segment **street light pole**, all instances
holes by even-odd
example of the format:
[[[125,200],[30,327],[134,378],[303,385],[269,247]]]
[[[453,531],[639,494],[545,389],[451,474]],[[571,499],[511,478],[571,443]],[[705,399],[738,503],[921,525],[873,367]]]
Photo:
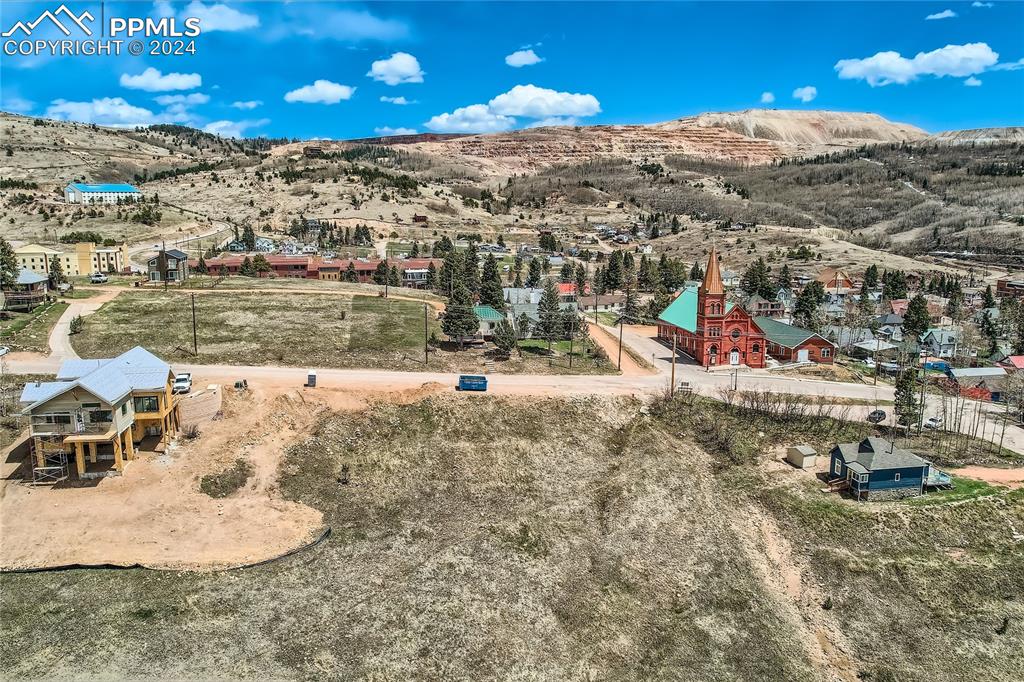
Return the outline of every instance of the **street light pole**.
[[[620,333],[619,339],[618,358],[618,369],[621,373],[622,346],[623,338],[623,318],[621,315],[619,319]]]

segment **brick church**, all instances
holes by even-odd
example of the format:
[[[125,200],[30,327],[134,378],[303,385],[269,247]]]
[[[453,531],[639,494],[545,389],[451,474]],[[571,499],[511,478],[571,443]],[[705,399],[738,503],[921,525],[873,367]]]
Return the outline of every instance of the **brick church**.
[[[674,335],[679,350],[692,357],[698,364],[708,367],[724,365],[744,365],[754,368],[763,368],[766,363],[766,347],[765,334],[743,307],[727,302],[720,272],[717,250],[713,245],[702,282],[699,286],[686,287],[660,315],[658,321],[658,338],[671,346]]]

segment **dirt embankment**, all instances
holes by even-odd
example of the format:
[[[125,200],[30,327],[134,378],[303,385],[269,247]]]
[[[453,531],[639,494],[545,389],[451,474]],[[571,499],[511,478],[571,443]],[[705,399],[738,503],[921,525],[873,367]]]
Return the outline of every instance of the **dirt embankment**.
[[[141,565],[152,568],[212,570],[254,563],[278,556],[310,541],[323,530],[321,512],[282,498],[278,486],[278,470],[282,454],[291,443],[307,435],[321,417],[335,410],[360,410],[367,405],[365,398],[347,391],[323,389],[309,391],[269,382],[252,384],[249,391],[239,393],[227,388],[221,413],[214,415],[208,400],[197,398],[196,417],[183,416],[183,427],[195,422],[201,434],[192,440],[181,438],[161,452],[147,452],[127,464],[123,475],[90,482],[38,488],[10,479],[11,463],[0,487],[0,517],[3,521],[0,549],[1,568],[33,568],[75,564]],[[245,480],[228,495],[216,499],[201,491],[203,478],[222,476],[241,460]],[[427,385],[385,397],[394,402],[407,402],[437,391],[437,386]]]

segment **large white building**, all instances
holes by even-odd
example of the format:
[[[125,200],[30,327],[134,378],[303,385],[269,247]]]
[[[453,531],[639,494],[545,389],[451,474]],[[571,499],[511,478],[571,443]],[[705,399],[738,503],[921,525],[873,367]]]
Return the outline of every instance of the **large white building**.
[[[66,203],[90,204],[97,203],[115,204],[121,201],[140,201],[143,195],[137,188],[129,184],[98,184],[72,183],[65,188]]]

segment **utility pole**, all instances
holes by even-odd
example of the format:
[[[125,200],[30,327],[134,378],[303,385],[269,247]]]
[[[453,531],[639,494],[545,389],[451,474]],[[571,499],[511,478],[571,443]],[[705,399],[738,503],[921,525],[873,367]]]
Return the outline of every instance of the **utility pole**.
[[[620,333],[619,339],[618,358],[618,369],[621,373],[622,344],[623,336],[623,318],[621,315],[619,319]]]
[[[569,352],[569,369],[573,368],[572,367],[573,357],[573,347],[575,328],[575,319],[576,315],[574,310],[574,314],[570,321],[570,336],[569,343],[570,341]]]
[[[670,387],[670,397],[674,397],[676,383],[675,379],[676,373],[677,337],[677,333],[673,331],[672,357]]]
[[[424,303],[424,363],[426,367],[429,361],[428,332],[429,326],[428,317],[429,313],[428,312],[429,307],[427,303]]]
[[[386,244],[385,251],[385,257],[384,261],[385,267],[385,288],[384,297],[388,299],[388,294],[390,274],[390,265],[388,261],[389,250]]]
[[[160,269],[160,274],[162,281],[163,279],[164,290],[167,291],[166,252],[166,245],[165,241],[162,241],[161,246],[161,251],[158,258],[158,266]]]
[[[194,355],[198,355],[197,336],[196,310],[195,305],[195,295],[193,292],[191,295],[192,318],[193,334]]]

